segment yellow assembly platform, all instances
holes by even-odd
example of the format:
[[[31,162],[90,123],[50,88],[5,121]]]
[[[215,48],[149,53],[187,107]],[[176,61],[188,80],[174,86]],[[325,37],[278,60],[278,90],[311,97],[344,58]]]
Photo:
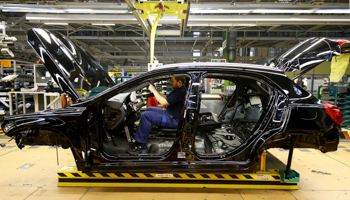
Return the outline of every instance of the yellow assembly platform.
[[[288,182],[284,182],[280,175],[279,170],[287,168],[284,164],[272,155],[264,153],[262,157],[260,171],[255,173],[230,173],[224,174],[220,173],[141,173],[130,172],[120,173],[85,173],[78,171],[74,161],[69,164],[58,171],[58,186],[73,186],[96,187],[162,187],[185,188],[217,188],[256,189],[298,189],[298,178]],[[265,170],[265,163],[267,167],[278,167],[279,169],[271,169]]]

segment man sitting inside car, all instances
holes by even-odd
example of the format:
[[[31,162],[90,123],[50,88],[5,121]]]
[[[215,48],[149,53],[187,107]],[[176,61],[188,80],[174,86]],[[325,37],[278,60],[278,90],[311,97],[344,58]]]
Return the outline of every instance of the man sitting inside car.
[[[170,94],[166,96],[158,92],[153,84],[149,84],[149,91],[152,92],[157,100],[161,105],[166,107],[165,109],[154,107],[148,107],[147,109],[141,117],[136,133],[135,138],[135,143],[131,144],[131,145],[127,151],[130,154],[136,154],[147,153],[148,148],[147,147],[148,138],[154,124],[155,125],[160,127],[171,128],[177,128],[181,112],[184,105],[185,97],[187,90],[184,84],[185,80],[185,76],[175,76],[171,78],[170,84],[174,90]]]

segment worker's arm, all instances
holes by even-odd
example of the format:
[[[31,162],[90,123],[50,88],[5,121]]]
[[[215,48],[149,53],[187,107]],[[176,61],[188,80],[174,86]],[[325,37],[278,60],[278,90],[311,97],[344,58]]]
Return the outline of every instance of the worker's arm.
[[[149,88],[149,91],[153,93],[158,102],[163,106],[168,106],[169,104],[167,100],[166,101],[166,96],[161,94],[158,92],[153,84],[150,84],[148,90]]]

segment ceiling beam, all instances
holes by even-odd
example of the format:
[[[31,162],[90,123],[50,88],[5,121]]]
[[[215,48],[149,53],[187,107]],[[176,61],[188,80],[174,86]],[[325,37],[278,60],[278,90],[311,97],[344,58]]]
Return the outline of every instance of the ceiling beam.
[[[228,30],[228,32],[232,31],[235,26],[234,25],[230,26],[230,28]]]
[[[88,48],[94,51],[96,51],[100,53],[103,53],[103,51],[93,46],[87,44],[81,41],[75,39],[71,39],[74,41],[79,44],[85,48]]]
[[[285,44],[290,42],[288,41],[281,41],[271,46],[274,48],[278,48],[283,46]]]
[[[120,52],[122,52],[124,51],[119,48],[106,41],[101,39],[101,41],[107,44],[107,45],[116,49]]]
[[[166,40],[165,40],[163,36],[163,40],[167,51],[168,53],[169,51]]]
[[[324,26],[325,25],[318,25],[313,27],[312,27],[306,30],[305,29],[305,33],[310,32],[312,32]]]
[[[164,52],[165,51],[159,50],[160,53],[164,53],[163,54],[168,56],[176,54],[185,54],[183,53],[189,54],[194,53],[190,50],[182,50],[178,51],[176,50],[170,51],[172,50],[168,51]],[[144,51],[140,50],[126,50],[122,52],[129,53],[144,53]],[[106,52],[117,53],[121,51],[116,51],[114,50],[110,51],[106,50]],[[204,51],[204,53],[207,53],[207,51]]]
[[[66,27],[70,30],[76,31],[77,30],[73,27],[69,25],[63,25]]]
[[[343,26],[338,25],[338,26],[344,33],[345,30],[341,27]]]
[[[231,29],[219,29],[216,27],[201,27],[199,30],[199,27],[195,27],[189,26],[189,28],[188,32],[206,32],[211,31],[216,32],[231,31]],[[304,31],[306,30],[296,27],[298,26],[292,25],[286,25],[285,28],[282,24],[278,30],[273,30],[269,32],[295,32],[296,30],[300,31]],[[234,25],[232,31],[243,32],[259,32],[257,31],[265,32],[272,26],[267,26],[268,28],[260,30],[261,29],[256,29],[253,27],[234,27]],[[106,28],[101,28],[97,29],[96,26],[92,26],[87,24],[81,23],[83,24],[79,24],[81,28],[82,27],[86,27],[79,30],[77,31],[98,31],[100,32],[107,31],[109,32],[110,30]],[[321,30],[314,30],[311,32],[336,32],[343,33],[343,30],[335,29],[334,30],[334,26],[330,26],[324,25],[323,29]],[[121,32],[130,31],[130,29],[120,27],[115,29],[116,32]],[[49,29],[52,31],[64,31],[67,29],[57,27],[53,27]],[[21,30],[17,27],[8,27],[7,30],[10,31],[24,31],[22,30]],[[137,29],[132,31],[134,31],[139,32],[144,31],[140,28]],[[93,27],[96,29],[89,28],[87,27]],[[28,26],[31,23],[27,23]],[[143,35],[141,33],[137,35]],[[24,23],[26,22],[21,22]]]
[[[277,28],[279,26],[273,26],[269,27],[266,31],[266,32],[270,32]]]
[[[197,40],[195,40],[192,46],[191,51],[192,53],[197,42]]]
[[[146,39],[147,38],[143,37],[143,40],[148,48],[150,48],[150,44],[149,43]]]
[[[212,37],[209,38],[211,39],[209,39],[201,50],[201,53],[203,53],[206,48],[210,45],[212,41]]]
[[[9,18],[3,14],[0,14],[0,19],[3,19],[7,21],[9,20]]]
[[[79,27],[74,30],[73,31],[68,33],[68,35],[70,35],[79,31],[85,26],[87,25],[83,25]]]
[[[254,40],[252,41],[251,41],[244,45],[243,48],[249,48],[251,45],[252,44],[257,41]]]
[[[125,0],[125,2],[128,6],[131,11],[132,11],[134,15],[137,20],[137,21],[141,26],[143,30],[148,37],[149,38],[151,38],[151,29],[150,25],[145,21],[147,20],[142,19],[142,17],[140,15],[133,2],[130,1],[132,0]]]
[[[187,49],[191,50],[194,46],[194,45],[189,43],[185,44],[180,44],[182,45],[171,43],[172,44],[168,44],[173,41],[167,41],[167,47],[170,48],[178,48],[180,47],[182,49]],[[106,48],[110,47],[109,45],[97,44],[98,45],[93,45],[99,48]],[[121,44],[117,46],[120,48],[128,48],[129,46],[129,48],[132,46],[124,44]],[[160,44],[156,45],[155,46],[156,49],[160,49],[164,47],[164,45]],[[219,43],[218,44],[214,43],[216,44],[211,44],[216,47],[219,47],[223,44]]]
[[[78,39],[79,40],[83,39],[84,40],[97,40],[101,39],[108,40],[115,40],[113,41],[120,40],[124,41],[127,40],[142,40],[143,42],[144,38],[142,37],[132,36],[126,37],[108,36],[71,36],[70,38]],[[180,40],[191,41],[195,40],[202,41],[207,41],[208,39],[208,37],[172,37],[166,37],[167,40]],[[222,41],[222,37],[211,37],[211,40],[216,41]],[[154,39],[157,41],[163,41],[163,38],[158,37]]]
[[[138,42],[135,41],[137,40],[132,39],[132,40],[144,53],[148,53],[147,52],[144,48],[140,46]]]

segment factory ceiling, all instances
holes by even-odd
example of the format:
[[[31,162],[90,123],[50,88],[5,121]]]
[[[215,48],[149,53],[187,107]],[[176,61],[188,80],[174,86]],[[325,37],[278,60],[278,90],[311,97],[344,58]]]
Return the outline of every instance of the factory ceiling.
[[[236,48],[248,48],[265,49],[265,51],[278,51],[286,49],[307,38],[314,37],[322,37],[350,39],[350,13],[349,0],[211,0],[191,0],[183,3],[187,3],[186,19],[179,19],[173,15],[163,15],[158,24],[155,42],[155,57],[162,63],[186,62],[197,61],[205,62],[215,58],[221,58],[218,53],[223,43],[228,32],[236,32],[237,36]],[[142,12],[134,6],[140,2],[132,0],[54,0],[50,1],[40,0],[2,0],[0,4],[0,21],[6,22],[6,34],[18,38],[11,48],[18,60],[34,61],[38,60],[26,42],[26,31],[32,28],[42,28],[60,32],[85,48],[101,63],[106,63],[112,66],[146,66],[149,61],[150,45],[150,34],[155,15],[147,19],[142,19]],[[264,54],[246,55],[240,53],[237,57],[236,62],[251,62],[256,63],[269,59],[269,55]]]

